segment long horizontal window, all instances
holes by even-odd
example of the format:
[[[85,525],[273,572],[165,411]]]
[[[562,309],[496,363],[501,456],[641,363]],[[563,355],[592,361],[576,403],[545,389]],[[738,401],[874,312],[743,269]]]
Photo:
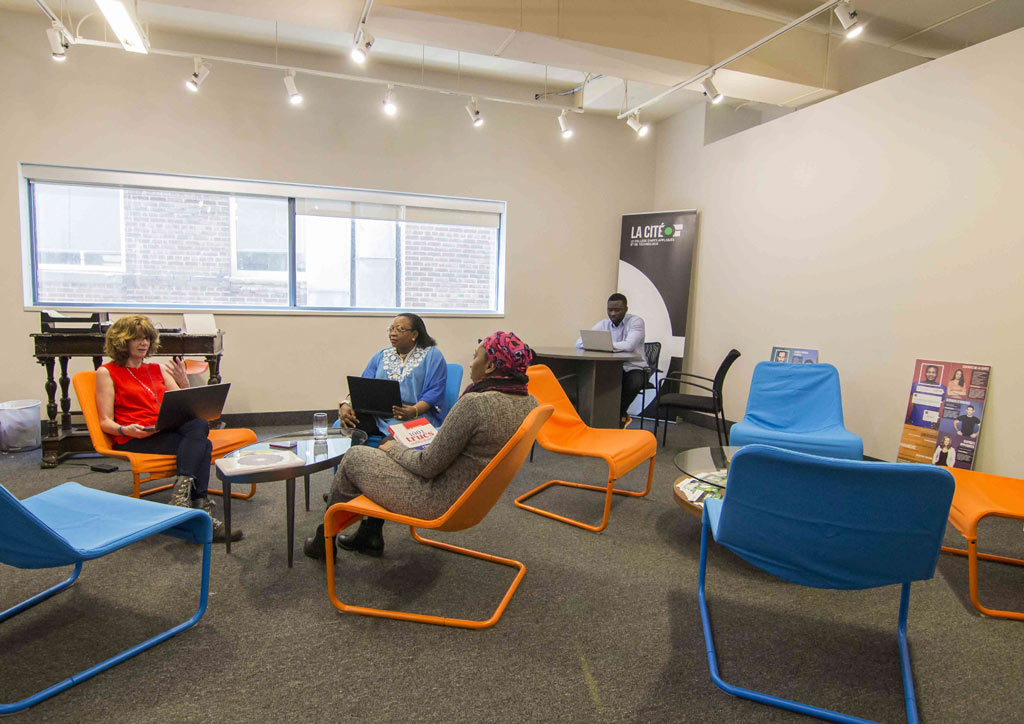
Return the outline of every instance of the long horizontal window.
[[[71,306],[345,310],[387,311],[401,309],[477,313],[501,312],[503,202],[407,195],[359,190],[23,165],[29,209],[28,260],[32,287],[29,302],[39,306]]]

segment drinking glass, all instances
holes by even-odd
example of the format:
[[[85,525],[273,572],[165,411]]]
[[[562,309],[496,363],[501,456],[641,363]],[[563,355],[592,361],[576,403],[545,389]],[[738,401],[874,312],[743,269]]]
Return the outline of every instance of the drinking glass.
[[[313,422],[313,434],[315,439],[320,440],[326,439],[328,430],[327,419],[327,414],[323,412],[314,413]]]

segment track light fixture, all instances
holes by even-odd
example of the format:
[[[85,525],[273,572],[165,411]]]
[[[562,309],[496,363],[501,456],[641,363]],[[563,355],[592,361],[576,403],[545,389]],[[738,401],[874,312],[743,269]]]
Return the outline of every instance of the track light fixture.
[[[393,84],[389,84],[386,91],[383,102],[383,110],[386,115],[393,116],[397,114],[397,106],[395,102],[394,95]]]
[[[69,44],[63,33],[55,25],[46,31],[47,37],[51,48],[52,58],[58,62],[62,62],[66,60],[66,54]]]
[[[567,117],[568,109],[563,109],[559,115],[558,120],[561,131],[562,138],[565,139],[572,137],[573,131],[568,122]]]
[[[97,5],[106,19],[108,24],[126,51],[146,54],[150,45],[149,40],[136,14],[133,6],[129,7],[124,0],[96,0]]]
[[[354,39],[354,44],[350,54],[351,59],[358,64],[364,64],[368,56],[375,39],[365,28],[365,24],[360,24]]]
[[[639,118],[639,112],[635,112],[627,117],[627,124],[639,137],[643,137],[647,135],[649,131],[649,126],[645,124],[642,124]]]
[[[474,95],[465,107],[465,108],[471,119],[474,126],[479,127],[483,125],[484,121],[481,112],[478,107],[477,99]]]
[[[713,74],[704,79],[701,84],[705,96],[714,104],[720,103],[724,97],[717,89],[713,83]]]
[[[302,103],[303,97],[297,88],[295,81],[295,71],[290,69],[283,79],[289,98],[289,102],[293,105],[298,105]]]
[[[846,32],[846,39],[852,39],[860,35],[863,30],[863,26],[859,21],[858,13],[854,8],[852,0],[843,0],[833,9],[836,15]]]
[[[194,57],[194,73],[186,80],[185,85],[187,89],[193,92],[197,92],[212,70],[209,64],[203,63],[201,57]]]

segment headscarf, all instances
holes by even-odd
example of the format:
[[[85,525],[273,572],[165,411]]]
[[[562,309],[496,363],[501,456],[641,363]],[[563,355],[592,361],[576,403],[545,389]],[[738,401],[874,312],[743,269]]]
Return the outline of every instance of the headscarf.
[[[515,333],[498,331],[481,340],[487,359],[496,368],[493,375],[469,384],[462,394],[494,390],[509,394],[528,395],[526,370],[533,361],[534,353]]]
[[[528,366],[532,363],[534,355],[532,350],[516,334],[509,332],[498,331],[480,341],[488,359],[497,368],[497,372],[508,375],[517,374],[524,375]]]

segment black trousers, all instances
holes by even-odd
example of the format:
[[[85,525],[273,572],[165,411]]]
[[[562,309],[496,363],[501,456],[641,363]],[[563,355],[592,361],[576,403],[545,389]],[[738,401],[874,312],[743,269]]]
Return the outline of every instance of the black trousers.
[[[623,370],[620,412],[620,419],[626,416],[628,407],[643,388],[646,381],[645,375],[643,370],[635,369]]]
[[[132,438],[122,445],[115,445],[116,449],[130,452],[171,455],[176,455],[176,467],[178,475],[192,477],[195,481],[192,493],[192,499],[206,498],[209,482],[212,451],[212,444],[209,438],[209,423],[205,420],[196,418],[189,421],[174,430],[164,430],[146,438]]]

